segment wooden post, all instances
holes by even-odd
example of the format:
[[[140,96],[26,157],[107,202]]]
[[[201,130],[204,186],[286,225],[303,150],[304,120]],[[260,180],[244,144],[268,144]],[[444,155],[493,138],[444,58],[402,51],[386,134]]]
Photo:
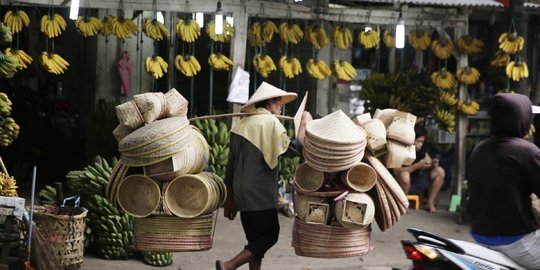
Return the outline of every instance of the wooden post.
[[[244,68],[245,58],[246,58],[247,44],[246,44],[248,29],[248,23],[249,15],[246,11],[246,0],[240,0],[242,7],[238,11],[233,14],[234,20],[235,35],[232,43],[231,50],[231,58],[233,62],[233,71],[238,67]],[[239,114],[241,105],[237,103],[232,103],[232,111]],[[231,124],[231,128],[235,126],[240,119],[239,117],[234,117]]]
[[[509,26],[514,25],[518,35],[523,37],[525,40],[525,45],[522,51],[517,53],[519,55],[520,61],[527,61],[527,46],[528,42],[527,38],[528,26],[528,16],[525,10],[524,4],[524,0],[511,0],[510,3],[510,7],[508,11],[509,17]],[[526,95],[530,95],[528,87],[529,83],[528,78],[523,78],[517,82],[511,81],[511,88],[517,92]],[[532,64],[528,66],[532,69]]]

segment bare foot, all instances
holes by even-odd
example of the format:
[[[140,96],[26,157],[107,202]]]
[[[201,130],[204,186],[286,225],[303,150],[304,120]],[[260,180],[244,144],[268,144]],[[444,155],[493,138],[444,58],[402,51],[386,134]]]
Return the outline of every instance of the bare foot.
[[[430,213],[436,213],[437,210],[435,206],[433,205],[427,205],[426,207],[426,211],[428,211]]]

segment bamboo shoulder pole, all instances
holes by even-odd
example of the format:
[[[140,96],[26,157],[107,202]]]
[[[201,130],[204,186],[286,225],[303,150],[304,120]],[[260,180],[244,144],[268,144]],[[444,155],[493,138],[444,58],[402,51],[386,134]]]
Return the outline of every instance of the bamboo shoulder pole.
[[[214,119],[232,117],[238,117],[254,115],[257,113],[227,113],[225,114],[209,115],[196,117],[190,118],[189,121],[193,121],[205,119]],[[279,119],[286,120],[294,120],[294,118],[290,116],[277,115],[273,114]]]

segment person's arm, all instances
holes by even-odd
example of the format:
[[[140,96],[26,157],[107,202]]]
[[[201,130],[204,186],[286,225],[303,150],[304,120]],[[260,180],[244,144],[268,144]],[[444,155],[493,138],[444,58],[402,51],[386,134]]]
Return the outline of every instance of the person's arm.
[[[298,156],[300,155],[303,148],[303,143],[305,136],[306,128],[305,130],[306,125],[309,121],[313,120],[311,115],[309,112],[305,111],[302,118],[299,128],[298,132],[298,136],[295,138],[291,139],[287,151],[281,156],[288,157],[293,157]]]
[[[431,167],[432,165],[432,161],[429,155],[426,152],[426,156],[422,159],[415,163],[409,166],[405,166],[398,168],[395,169],[395,173],[399,174],[403,172],[412,173],[418,170],[426,169]],[[438,165],[438,160],[437,163]]]
[[[227,188],[227,197],[224,203],[224,216],[229,219],[233,221],[236,216],[237,212],[234,196],[234,186],[233,182],[236,156],[235,155],[235,146],[237,139],[235,134],[231,133],[230,138],[228,158],[228,162],[226,168],[225,177],[224,181]]]

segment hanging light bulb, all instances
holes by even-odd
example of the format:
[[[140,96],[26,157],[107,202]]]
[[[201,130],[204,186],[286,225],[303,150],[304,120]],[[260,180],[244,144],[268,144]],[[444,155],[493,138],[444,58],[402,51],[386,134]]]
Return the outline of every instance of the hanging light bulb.
[[[162,12],[160,11],[159,10],[156,14],[156,20],[161,23],[164,24],[164,16]]]
[[[204,14],[201,12],[196,12],[195,15],[195,19],[197,23],[200,27],[201,29],[204,25]]]
[[[221,1],[218,1],[217,5],[217,9],[215,13],[215,34],[223,34],[223,13],[221,9]]]
[[[396,44],[396,48],[404,48],[405,42],[405,28],[404,21],[402,17],[401,12],[396,26],[396,36],[395,40]]]
[[[229,24],[232,28],[234,25],[234,18],[231,16],[226,16],[225,19]]]
[[[71,0],[71,3],[69,17],[70,19],[75,20],[78,18],[79,6],[79,0]]]

